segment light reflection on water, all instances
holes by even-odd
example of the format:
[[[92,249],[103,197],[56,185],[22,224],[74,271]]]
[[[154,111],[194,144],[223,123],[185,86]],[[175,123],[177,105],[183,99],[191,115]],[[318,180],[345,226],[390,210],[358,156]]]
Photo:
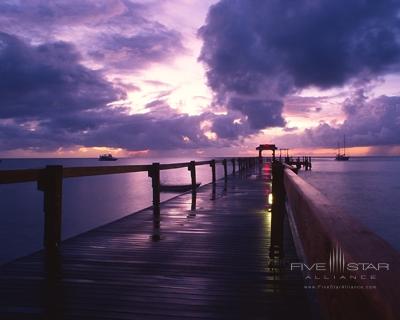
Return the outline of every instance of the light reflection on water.
[[[400,206],[400,158],[370,158],[351,158],[350,161],[342,162],[335,161],[331,159],[313,159],[313,164],[312,171],[307,172],[301,171],[300,175],[307,181],[323,193],[338,206],[342,208],[348,213],[357,218],[375,232],[386,240],[400,252]]]
[[[62,235],[63,239],[70,237],[138,211],[151,205],[151,180],[144,171],[143,173],[122,174],[65,179],[63,183],[63,218]],[[44,215],[42,210],[43,204],[43,194],[37,188],[35,183],[21,183],[23,184],[0,185],[0,263],[4,262],[35,251],[42,247]],[[152,159],[142,158],[140,159],[120,159],[116,162],[100,162],[95,159],[4,159],[0,164],[0,170],[31,168],[41,168],[47,165],[82,166],[149,164],[153,162],[169,163],[186,162],[193,159],[178,158]],[[161,182],[177,184],[190,182],[190,172],[185,168],[161,171]],[[205,184],[211,182],[211,168],[207,165],[196,167],[198,182]],[[217,178],[223,177],[223,165],[216,165]],[[164,201],[177,195],[169,193],[161,193],[161,200]],[[195,160],[210,160],[208,159],[194,159]],[[228,167],[229,173],[232,168]]]

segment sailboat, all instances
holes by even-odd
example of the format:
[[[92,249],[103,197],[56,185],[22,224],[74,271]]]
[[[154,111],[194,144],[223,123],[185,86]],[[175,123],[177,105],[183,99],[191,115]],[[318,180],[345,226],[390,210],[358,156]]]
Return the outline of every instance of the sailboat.
[[[344,145],[344,151],[342,155],[340,151],[340,145],[338,142],[338,152],[335,158],[336,161],[348,161],[350,157],[348,156],[346,156],[346,152],[345,135],[343,139]]]

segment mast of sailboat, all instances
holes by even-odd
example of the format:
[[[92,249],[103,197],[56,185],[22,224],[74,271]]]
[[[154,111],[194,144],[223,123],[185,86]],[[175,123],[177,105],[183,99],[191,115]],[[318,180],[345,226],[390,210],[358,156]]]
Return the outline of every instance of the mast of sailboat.
[[[338,140],[337,147],[338,149],[337,154],[340,155],[340,143]]]

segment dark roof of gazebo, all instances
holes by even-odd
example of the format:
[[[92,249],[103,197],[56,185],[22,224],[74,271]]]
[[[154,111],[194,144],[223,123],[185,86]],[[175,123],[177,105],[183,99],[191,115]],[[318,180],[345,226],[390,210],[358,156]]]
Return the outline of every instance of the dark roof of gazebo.
[[[274,145],[276,144],[261,144],[255,149],[258,150],[271,150],[271,151],[279,149]]]

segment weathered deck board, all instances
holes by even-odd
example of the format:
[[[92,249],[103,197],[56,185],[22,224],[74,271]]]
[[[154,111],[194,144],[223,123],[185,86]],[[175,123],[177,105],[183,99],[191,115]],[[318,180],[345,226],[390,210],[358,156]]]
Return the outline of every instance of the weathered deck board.
[[[242,175],[229,178],[227,190],[223,189],[223,182],[218,182],[215,200],[211,200],[212,189],[210,184],[199,189],[195,211],[191,211],[191,194],[183,194],[161,205],[161,241],[151,242],[152,226],[152,210],[145,210],[71,239],[64,242],[57,260],[46,261],[44,253],[40,252],[0,267],[0,319],[284,319],[294,317],[309,318],[309,311],[300,276],[283,269],[272,267],[269,251],[271,240],[271,214],[267,209],[267,197],[270,187],[268,175],[246,177]],[[285,258],[295,262],[296,257],[290,233],[287,227],[283,235]]]

